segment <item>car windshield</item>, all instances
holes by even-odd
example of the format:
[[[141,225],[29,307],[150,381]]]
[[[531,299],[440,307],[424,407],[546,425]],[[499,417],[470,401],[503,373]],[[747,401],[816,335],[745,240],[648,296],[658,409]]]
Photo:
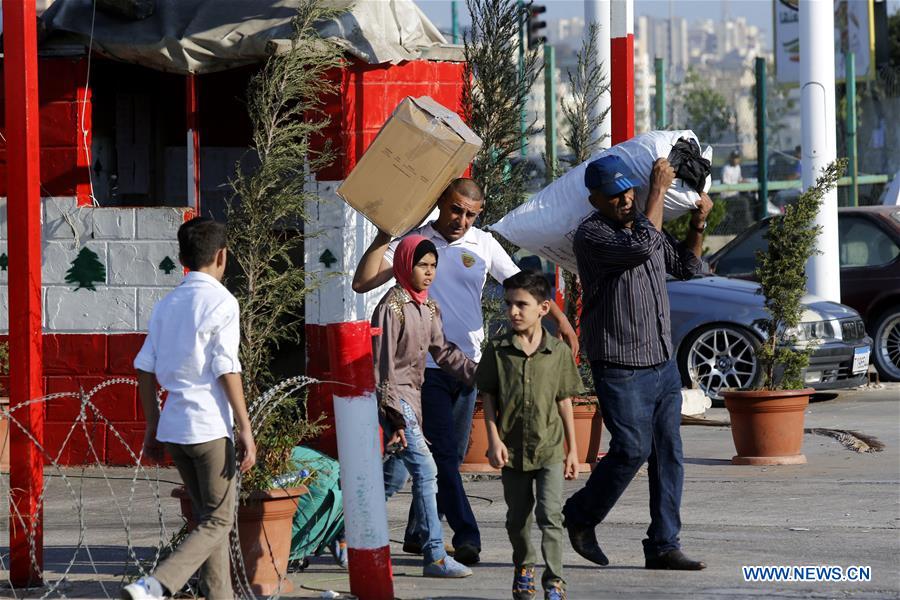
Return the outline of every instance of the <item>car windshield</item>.
[[[759,227],[738,244],[722,256],[715,266],[715,274],[723,276],[732,276],[753,273],[756,267],[756,251],[765,249],[767,245],[764,235],[768,227]]]

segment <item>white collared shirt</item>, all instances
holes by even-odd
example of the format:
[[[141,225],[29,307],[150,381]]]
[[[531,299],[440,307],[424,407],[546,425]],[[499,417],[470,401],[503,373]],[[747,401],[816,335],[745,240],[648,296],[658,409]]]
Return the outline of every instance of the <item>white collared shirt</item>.
[[[488,232],[472,227],[458,240],[449,242],[434,229],[431,221],[409,233],[422,235],[434,243],[439,255],[437,274],[429,290],[429,296],[436,300],[442,313],[445,338],[455,344],[469,357],[477,362],[481,356],[481,345],[484,338],[482,307],[482,294],[488,273],[500,283],[520,270],[496,239]],[[385,260],[392,265],[395,250],[401,239],[392,241],[385,254]],[[427,368],[438,368],[429,355],[427,362]]]
[[[240,336],[239,306],[237,301],[220,282],[210,275],[194,271],[187,274],[179,285],[155,305],[149,321],[148,333],[143,346],[134,361],[135,368],[155,374],[160,385],[169,392],[158,423],[157,441],[181,444],[195,444],[233,436],[233,414],[223,387],[218,379],[222,374],[241,372],[238,355]]]

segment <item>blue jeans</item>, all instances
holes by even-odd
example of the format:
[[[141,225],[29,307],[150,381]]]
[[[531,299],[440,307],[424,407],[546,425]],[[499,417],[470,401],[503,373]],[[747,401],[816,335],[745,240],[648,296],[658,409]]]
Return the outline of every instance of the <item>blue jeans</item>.
[[[412,475],[412,504],[420,518],[423,534],[422,548],[426,565],[444,558],[446,554],[443,543],[443,534],[436,501],[437,487],[436,482],[437,468],[423,436],[414,411],[407,403],[402,402],[406,427],[405,432],[407,447],[388,459],[384,465],[385,494],[388,499],[404,486],[407,472]],[[398,469],[402,471],[402,478],[397,476]],[[385,427],[385,436],[392,435]]]
[[[646,460],[648,467],[651,523],[643,543],[645,556],[653,557],[679,548],[680,507],[683,484],[683,459],[680,433],[681,411],[681,379],[674,360],[647,368],[615,368],[594,360],[591,366],[605,425],[611,434],[609,451],[597,464],[584,487],[569,498],[563,510],[567,525],[579,527],[592,527],[603,521]]]
[[[459,470],[468,447],[477,392],[474,387],[468,387],[452,376],[439,369],[429,368],[426,372],[422,390],[423,426],[425,436],[430,443],[438,471],[438,489],[437,500],[439,513],[446,517],[448,523],[454,533],[452,542],[455,549],[467,543],[481,549],[480,531],[466,495]],[[404,541],[417,542],[425,535],[424,530],[418,523],[415,506],[411,506]],[[404,475],[394,472],[392,476],[398,479]]]

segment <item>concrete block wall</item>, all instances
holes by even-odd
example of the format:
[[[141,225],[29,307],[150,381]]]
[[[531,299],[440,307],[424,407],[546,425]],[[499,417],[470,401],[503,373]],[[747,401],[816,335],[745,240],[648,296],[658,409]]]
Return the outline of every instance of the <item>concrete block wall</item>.
[[[79,206],[77,197],[43,198],[42,229],[42,274],[44,333],[44,393],[89,391],[110,378],[135,377],[132,361],[141,346],[152,306],[182,280],[183,270],[177,259],[177,229],[191,213],[189,208],[104,208]],[[100,414],[88,414],[86,430],[80,424],[70,437],[69,432],[79,415],[80,398],[62,398],[45,403],[45,441],[47,452],[62,464],[78,464],[100,460],[108,464],[134,464],[129,451],[139,452],[143,438],[144,424],[135,386],[118,384],[103,389],[91,398]],[[67,272],[83,247],[92,251],[106,270],[103,278],[93,282],[94,291],[66,281]],[[8,271],[0,270],[0,342],[8,337]],[[9,254],[6,223],[7,200],[0,197],[0,254]],[[167,273],[159,265],[168,256],[176,266]],[[67,435],[70,441],[60,448]]]
[[[40,139],[40,179],[44,194],[58,196],[77,196],[81,203],[88,203],[90,199],[90,161],[87,153],[91,145],[92,120],[90,90],[87,86],[87,59],[83,57],[40,57],[38,64]],[[0,196],[7,196],[7,177],[5,117],[4,111],[0,111]],[[0,105],[4,91],[0,85]],[[0,60],[0,74],[2,74],[2,60]]]

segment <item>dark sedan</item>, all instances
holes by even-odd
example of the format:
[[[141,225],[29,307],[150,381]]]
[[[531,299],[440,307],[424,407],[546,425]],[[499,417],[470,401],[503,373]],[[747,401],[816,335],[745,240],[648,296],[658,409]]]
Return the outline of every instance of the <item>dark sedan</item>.
[[[712,276],[700,276],[687,281],[669,279],[667,287],[670,300],[672,320],[672,339],[678,363],[685,385],[696,385],[713,399],[720,399],[723,388],[744,389],[759,385],[762,375],[756,353],[766,338],[762,322],[768,316],[757,284],[745,281]],[[865,382],[872,341],[866,334],[862,319],[853,308],[806,295],[803,299],[803,311],[800,324],[793,333],[797,340],[797,348],[813,347],[809,365],[804,372],[804,381],[812,388],[824,390],[856,386]]]
[[[872,206],[839,209],[839,250],[841,289],[841,302],[853,308],[860,313],[874,342],[872,354],[873,361],[881,377],[887,380],[900,381],[900,208],[893,206]],[[718,275],[752,280],[756,265],[755,252],[767,246],[763,236],[769,225],[768,219],[749,228],[709,258],[710,268]]]

